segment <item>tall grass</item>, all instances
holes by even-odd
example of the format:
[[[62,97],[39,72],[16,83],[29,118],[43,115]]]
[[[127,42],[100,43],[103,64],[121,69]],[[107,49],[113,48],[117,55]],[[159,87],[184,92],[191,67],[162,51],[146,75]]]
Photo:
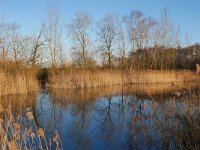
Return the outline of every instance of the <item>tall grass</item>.
[[[139,71],[107,70],[99,69],[89,70],[85,69],[63,68],[49,68],[47,72],[45,71],[41,72],[45,69],[37,68],[30,68],[25,66],[21,63],[5,62],[4,63],[0,62],[0,95],[15,94],[21,94],[33,92],[39,90],[39,83],[40,81],[43,85],[47,78],[48,80],[48,86],[55,88],[89,88],[109,86],[115,85],[136,84],[154,84],[169,85],[173,85],[177,83],[181,84],[185,82],[192,81],[199,81],[200,76],[190,71],[155,71],[151,70],[145,71]],[[38,75],[41,75],[39,79]],[[46,79],[46,75],[48,76]],[[49,74],[43,74],[47,73]]]
[[[114,85],[131,84],[167,84],[172,85],[176,83],[182,83],[192,81],[199,81],[199,76],[194,73],[190,71],[155,71],[151,70],[147,71],[132,71],[110,70],[92,70],[94,71],[88,70],[53,70],[49,71],[49,86],[55,88],[88,88],[95,87],[110,86]]]
[[[47,150],[51,149],[53,146],[57,149],[63,149],[61,140],[57,131],[56,130],[53,139],[47,139],[45,136],[45,129],[42,128],[37,126],[36,123],[35,118],[33,114],[33,111],[29,108],[26,109],[25,114],[21,113],[16,117],[13,116],[12,111],[11,104],[10,106],[6,108],[1,105],[0,106],[0,149],[2,150],[6,150],[8,149],[12,150],[16,150],[25,149],[30,150],[34,149]]]
[[[0,95],[13,94],[20,94],[29,93],[38,90],[38,84],[37,77],[38,69],[36,68],[28,68],[19,63],[19,64],[11,62],[0,62]]]

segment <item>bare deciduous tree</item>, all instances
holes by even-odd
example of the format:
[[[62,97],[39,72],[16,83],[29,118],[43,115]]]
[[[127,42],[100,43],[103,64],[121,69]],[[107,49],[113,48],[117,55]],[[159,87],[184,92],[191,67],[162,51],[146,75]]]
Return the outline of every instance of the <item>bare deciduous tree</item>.
[[[158,24],[154,33],[153,39],[154,47],[158,46],[163,48],[161,49],[160,50],[161,56],[158,55],[160,64],[160,70],[162,70],[166,67],[164,65],[165,57],[165,53],[166,53],[165,49],[170,48],[178,48],[180,45],[180,41],[179,34],[180,36],[179,28],[174,26],[173,25],[170,20],[169,13],[167,9],[164,9],[161,13],[161,17],[160,24]],[[173,65],[175,69],[175,64],[176,54],[174,50],[172,55],[171,60],[173,64]],[[159,53],[159,51],[155,51],[158,53]]]
[[[133,10],[129,15],[124,17],[124,20],[127,25],[128,32],[129,34],[129,38],[132,44],[133,51],[134,50],[141,49],[147,46],[149,38],[149,32],[152,26],[154,26],[156,23],[154,19],[150,17],[144,17],[144,15],[141,11],[137,10]]]
[[[149,36],[150,30],[156,23],[154,19],[150,17],[144,17],[144,15],[141,11],[137,10],[133,10],[129,15],[124,17],[124,20],[127,25],[127,29],[128,31],[129,37],[132,47],[132,53],[134,53],[134,51],[142,49],[148,46],[149,40]],[[133,66],[133,63],[134,59],[132,57],[131,66],[131,70]]]
[[[110,15],[107,15],[97,23],[97,34],[99,50],[101,53],[106,59],[106,64],[109,65],[110,69],[112,69],[113,57],[114,54],[113,53],[115,49],[114,48],[114,44],[116,39],[117,33],[116,21],[114,17]]]
[[[122,22],[119,18],[117,19],[118,25],[118,37],[117,39],[118,43],[118,47],[120,59],[120,62],[119,63],[123,70],[125,66],[125,61],[127,50],[126,37],[123,26]]]
[[[164,9],[161,15],[161,24],[159,34],[160,32],[160,37],[159,37],[161,41],[161,44],[164,48],[162,50],[161,60],[161,64],[160,69],[163,70],[164,62],[164,50],[165,47],[169,47],[169,43],[170,45],[169,40],[170,40],[169,37],[169,32],[170,28],[169,21],[168,11],[165,9]]]
[[[38,34],[33,40],[32,43],[33,41],[33,45],[31,50],[31,54],[30,58],[31,66],[35,66],[37,59],[40,57],[41,53],[40,51],[43,46],[45,45],[48,40],[44,38],[45,30],[46,32],[45,24],[42,24],[41,28]]]
[[[8,24],[4,23],[4,21],[2,18],[0,25],[0,49],[1,59],[4,61],[6,59],[8,52],[8,48],[9,34],[8,34],[10,30],[10,24]]]
[[[59,61],[62,61],[63,55],[62,31],[62,25],[60,21],[60,14],[58,5],[54,6],[49,5],[49,7],[47,9],[48,16],[47,17],[47,26],[46,39],[48,40],[47,47],[48,51],[50,55],[51,66],[55,67],[56,66],[58,65]]]
[[[20,31],[20,27],[15,23],[10,26],[9,36],[8,47],[11,54],[10,54],[11,56],[14,60],[16,63],[20,58],[20,56],[24,47],[24,40],[22,35]]]
[[[20,30],[20,26],[15,23],[11,23],[7,24],[2,21],[0,25],[0,44],[1,58],[4,60],[8,59],[10,60],[14,60],[15,63],[19,62],[17,61],[25,60],[23,55],[25,55],[25,49],[27,50],[31,50],[29,49],[24,48],[28,46],[25,45],[27,44],[26,39],[22,34]],[[30,55],[29,56],[30,58]]]
[[[68,31],[73,43],[72,49],[73,51],[73,61],[75,61],[75,63],[81,66],[83,65],[85,66],[89,64],[91,59],[90,53],[89,51],[91,44],[91,40],[89,37],[89,30],[92,23],[92,19],[90,15],[88,13],[82,12],[78,12],[76,15],[75,19],[68,25]]]

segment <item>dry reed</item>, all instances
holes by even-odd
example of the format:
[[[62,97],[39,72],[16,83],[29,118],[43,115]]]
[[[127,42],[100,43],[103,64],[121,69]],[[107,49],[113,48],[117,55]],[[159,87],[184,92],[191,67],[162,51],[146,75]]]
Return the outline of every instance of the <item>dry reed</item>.
[[[16,71],[17,70],[11,70],[7,71],[2,69],[0,69],[0,95],[13,94],[21,94],[33,92],[38,90],[38,83],[36,75],[37,74],[37,70],[35,69],[20,69]]]
[[[29,108],[26,109],[26,116],[25,118],[23,114],[20,114],[16,119],[12,114],[11,105],[9,105],[9,107],[5,109],[1,104],[0,106],[1,110],[0,111],[0,149],[4,150],[8,149],[12,150],[25,149],[38,149],[43,150],[43,149],[47,150],[52,148],[52,142],[51,144],[52,139],[47,140],[45,136],[45,129],[39,128],[37,127],[32,110]],[[54,141],[53,139],[53,143],[56,147],[56,149],[63,149],[61,140],[57,131],[55,131],[55,136],[52,138],[58,140]],[[50,141],[50,143],[46,142]]]
[[[163,85],[165,84],[169,85],[173,85],[177,83],[181,84],[182,83],[192,81],[199,81],[200,76],[190,71],[157,71],[153,70],[143,71],[133,71],[111,70],[100,70],[68,69],[63,69],[56,68],[58,69],[48,69],[48,86],[54,88],[91,88],[109,86],[115,85],[136,84],[159,84]],[[12,64],[7,66],[7,68],[0,67],[0,95],[15,94],[21,94],[33,92],[39,89],[38,73],[39,69],[37,68],[29,68],[25,67],[15,66]]]
[[[199,81],[200,77],[196,74],[191,72],[192,71],[155,71],[151,70],[147,71],[132,71],[110,70],[97,70],[93,71],[87,70],[67,70],[57,71],[53,70],[55,71],[48,71],[50,72],[49,81],[49,86],[53,88],[84,88],[99,87],[116,85],[131,84],[168,84],[172,85],[176,83],[193,82]]]

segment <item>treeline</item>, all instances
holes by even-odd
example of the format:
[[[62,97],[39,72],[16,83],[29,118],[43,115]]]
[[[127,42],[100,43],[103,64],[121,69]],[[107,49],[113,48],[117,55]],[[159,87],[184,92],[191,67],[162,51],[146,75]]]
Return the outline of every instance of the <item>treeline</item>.
[[[138,70],[142,69],[145,70],[150,69],[155,70],[172,69],[170,70],[177,69],[195,69],[196,65],[196,64],[200,64],[200,46],[199,44],[195,44],[184,48],[179,47],[177,48],[169,48],[157,46],[149,48],[139,49],[134,52],[132,52],[127,60],[128,60],[127,65],[128,68],[130,68],[130,64],[133,63],[133,68]],[[133,60],[133,62],[129,61]]]
[[[84,12],[78,12],[73,19],[67,24],[62,24],[61,22],[59,8],[48,6],[46,19],[43,20],[38,31],[30,35],[24,35],[21,31],[20,26],[16,23],[7,23],[2,20],[0,24],[0,60],[2,65],[5,62],[11,61],[14,63],[31,67],[38,66],[47,67],[70,66],[81,68],[88,68],[99,67],[106,68],[135,69],[139,70],[144,69],[153,69],[157,70],[172,69],[194,69],[196,63],[200,63],[200,45],[198,44],[181,48],[182,43],[186,42],[180,40],[182,39],[179,27],[175,26],[171,21],[168,12],[165,8],[161,13],[160,21],[148,16],[138,10],[134,10],[124,16],[120,16],[109,14],[96,21],[95,22],[91,14]]]

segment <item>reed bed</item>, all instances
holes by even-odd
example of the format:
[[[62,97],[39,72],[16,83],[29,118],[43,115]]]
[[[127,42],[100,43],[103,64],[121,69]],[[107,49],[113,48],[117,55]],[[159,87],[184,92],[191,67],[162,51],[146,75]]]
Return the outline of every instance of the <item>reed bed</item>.
[[[0,69],[0,95],[15,94],[22,94],[29,93],[35,91],[37,91],[39,86],[38,85],[37,74],[37,70],[35,69],[28,69],[10,70],[6,70]]]
[[[48,150],[53,148],[62,150],[63,149],[61,140],[57,131],[55,131],[53,138],[47,139],[45,135],[45,127],[44,129],[40,127],[37,126],[36,123],[33,112],[30,107],[25,110],[25,114],[21,113],[16,117],[13,116],[12,111],[11,105],[10,104],[8,108],[4,108],[1,104],[0,106],[0,149],[3,150],[8,150],[6,149],[15,150],[25,149],[29,150],[36,149],[45,150],[43,149]]]
[[[47,86],[53,88],[93,88],[109,86],[117,85],[136,84],[159,84],[163,86],[166,85],[182,84],[186,82],[196,82],[200,80],[200,76],[190,71],[155,71],[151,70],[145,71],[133,71],[111,70],[103,70],[99,69],[95,70],[77,69],[54,69],[50,68],[47,72],[48,82]],[[40,85],[38,84],[43,82],[43,77],[45,78],[45,82],[47,81],[42,72],[43,69],[35,68],[28,68],[12,67],[8,69],[0,68],[0,95],[15,94],[23,94],[38,91]],[[40,74],[42,78],[39,80],[38,75]]]
[[[155,71],[151,70],[145,71],[132,71],[110,70],[92,70],[94,71],[88,70],[62,70],[60,71],[49,71],[49,82],[48,86],[54,88],[88,88],[99,87],[116,85],[133,84],[171,84],[189,82],[199,81],[200,77],[196,74],[190,71]]]

